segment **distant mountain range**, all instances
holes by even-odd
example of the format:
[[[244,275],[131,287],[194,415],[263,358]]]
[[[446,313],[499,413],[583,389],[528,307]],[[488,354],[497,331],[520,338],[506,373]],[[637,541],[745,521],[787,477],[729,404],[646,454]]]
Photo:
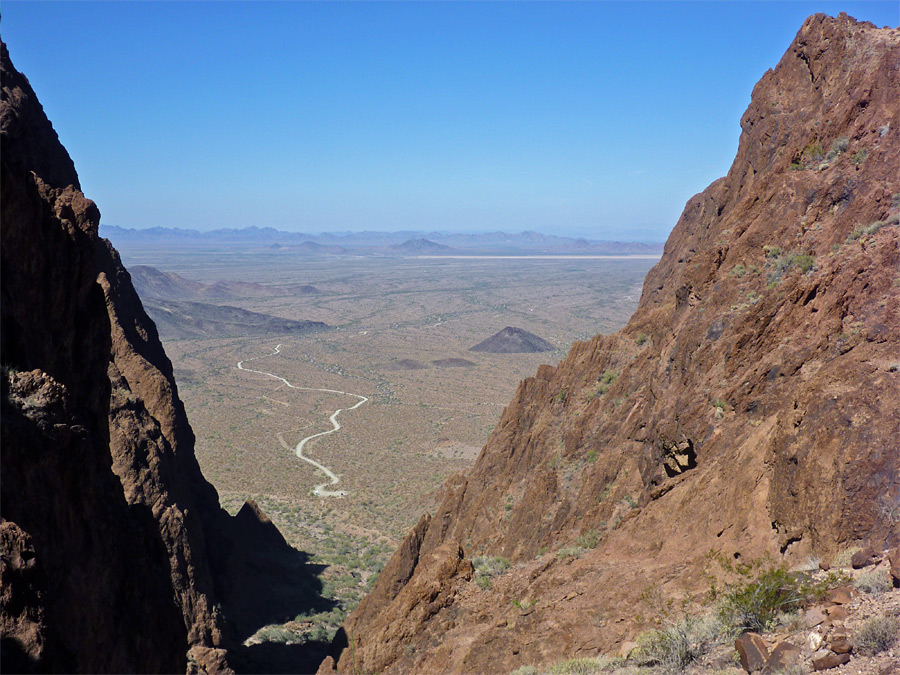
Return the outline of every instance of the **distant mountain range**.
[[[609,255],[647,254],[656,256],[662,253],[663,243],[603,241],[544,234],[531,231],[518,232],[458,233],[409,231],[387,232],[347,232],[314,234],[282,231],[269,227],[262,228],[222,229],[202,232],[197,230],[158,227],[143,229],[129,229],[116,226],[103,225],[100,234],[112,241],[115,246],[126,249],[131,246],[152,246],[176,243],[180,246],[201,245],[260,247],[271,251],[307,255],[436,255],[501,253]]]

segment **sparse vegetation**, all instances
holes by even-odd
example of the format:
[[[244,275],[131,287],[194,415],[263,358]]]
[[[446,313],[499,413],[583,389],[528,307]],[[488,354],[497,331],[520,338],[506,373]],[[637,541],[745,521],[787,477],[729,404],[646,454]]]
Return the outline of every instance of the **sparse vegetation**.
[[[486,589],[492,587],[493,579],[509,570],[510,566],[510,561],[502,556],[478,556],[472,559],[472,563],[475,570],[475,580],[477,585],[482,589]]]
[[[638,336],[635,341],[636,346],[641,346],[647,342],[649,336],[645,333],[643,332],[638,335]]]
[[[764,251],[768,273],[768,282],[769,288],[776,283],[789,271],[793,268],[798,268],[803,274],[815,270],[815,258],[804,251],[798,251],[784,254],[779,246],[765,246]]]
[[[588,401],[604,394],[609,391],[618,376],[618,372],[611,370],[605,370],[598,379],[597,385],[593,388],[588,397]]]
[[[845,568],[851,566],[852,556],[860,550],[862,550],[857,546],[853,546],[838,553],[833,559],[831,565],[833,567],[841,567]]]
[[[876,595],[889,591],[892,587],[892,581],[887,571],[883,570],[874,570],[863,573],[854,579],[854,586],[866,593]]]
[[[825,157],[826,161],[831,161],[841,154],[846,151],[849,146],[849,138],[845,137],[838,137],[832,144],[831,148]]]
[[[858,150],[851,158],[851,163],[855,166],[859,166],[867,159],[868,155],[868,150],[864,147]]]
[[[746,272],[745,266],[741,262],[732,268],[730,274],[738,278],[742,278]]]
[[[890,649],[897,643],[900,636],[900,617],[892,616],[881,616],[870,619],[859,628],[853,640],[855,650],[862,655],[871,656],[881,653]]]
[[[579,536],[575,541],[576,545],[584,549],[588,549],[595,548],[602,538],[603,532],[598,529],[591,529]]]

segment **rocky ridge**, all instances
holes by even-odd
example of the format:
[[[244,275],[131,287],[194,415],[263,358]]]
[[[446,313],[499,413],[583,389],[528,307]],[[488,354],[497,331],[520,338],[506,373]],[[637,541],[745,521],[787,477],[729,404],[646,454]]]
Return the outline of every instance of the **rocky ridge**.
[[[75,168],[25,77],[13,68],[6,46],[0,42],[2,159],[0,300],[2,304],[2,472],[0,476],[0,581],[0,643],[4,672],[140,672],[229,671],[227,651],[276,614],[292,615],[315,600],[315,583],[304,570],[305,557],[272,534],[272,524],[251,505],[234,519],[219,507],[217,492],[202,476],[193,451],[194,439],[172,375],[172,366],[115,250],[98,235],[99,209],[81,191]],[[282,593],[287,569],[295,586],[292,594]]]
[[[649,587],[670,598],[703,590],[710,549],[732,560],[751,560],[767,554],[792,564],[814,555],[827,558],[856,543],[883,549],[900,541],[900,456],[896,415],[900,407],[900,217],[900,107],[900,33],[842,16],[814,15],[805,22],[779,64],[760,79],[744,116],[737,155],[727,175],[688,201],[657,266],[648,274],[638,310],[622,332],[575,344],[559,367],[544,366],[522,383],[471,471],[447,482],[442,507],[421,521],[402,545],[370,594],[348,618],[320,672],[501,672],[575,656],[615,653],[640,631],[641,596]],[[471,562],[478,554],[507,559],[513,566],[486,587],[476,583]]]

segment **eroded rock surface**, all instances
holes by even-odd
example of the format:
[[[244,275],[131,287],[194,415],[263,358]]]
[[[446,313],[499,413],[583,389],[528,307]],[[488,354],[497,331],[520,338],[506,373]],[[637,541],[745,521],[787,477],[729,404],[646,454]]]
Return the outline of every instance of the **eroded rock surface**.
[[[228,670],[226,651],[278,613],[294,615],[316,595],[316,582],[304,568],[305,556],[286,545],[271,523],[252,506],[237,519],[220,509],[215,489],[203,478],[194,455],[194,438],[154,324],[149,320],[114,249],[98,235],[99,209],[81,191],[76,171],[25,77],[14,69],[5,45],[0,42],[2,74],[2,176],[0,268],[2,301],[2,471],[0,475],[0,546],[0,628],[4,671],[113,672],[182,672],[189,670]],[[295,594],[281,594],[287,569]]]
[[[900,31],[817,14],[806,21],[776,68],[763,75],[742,118],[738,153],[728,174],[688,201],[657,266],[648,274],[638,310],[622,332],[575,344],[559,367],[544,366],[522,383],[471,471],[448,482],[445,501],[430,521],[420,522],[381,576],[372,594],[347,620],[331,662],[340,671],[505,673],[524,665],[617,651],[639,631],[640,594],[651,586],[670,596],[705,588],[706,553],[712,549],[734,560],[770,554],[793,562],[815,553],[825,558],[855,542],[881,550],[898,543],[898,531],[890,516],[900,497],[900,458],[896,424],[900,401],[900,230],[898,226],[900,146]],[[485,554],[508,557],[514,567],[485,590],[447,567],[422,562],[459,545],[467,558]],[[429,611],[409,611],[416,592]]]

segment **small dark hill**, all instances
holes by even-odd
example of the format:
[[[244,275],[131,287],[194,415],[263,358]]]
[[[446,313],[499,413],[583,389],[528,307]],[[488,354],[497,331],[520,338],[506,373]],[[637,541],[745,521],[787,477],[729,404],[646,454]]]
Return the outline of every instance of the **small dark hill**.
[[[402,359],[400,360],[392,361],[384,366],[384,370],[393,370],[397,371],[410,370],[417,370],[426,369],[428,366],[420,362],[413,359]]]
[[[555,350],[555,348],[551,343],[535,335],[520,328],[512,327],[507,327],[471,348],[469,351],[493,353],[535,353]]]
[[[457,250],[452,247],[448,246],[423,238],[411,239],[397,245],[389,247],[391,250],[400,253],[417,255],[420,254],[445,254],[452,253]]]
[[[466,359],[458,358],[453,357],[453,358],[440,359],[432,361],[432,365],[439,368],[466,367],[472,367],[477,364]]]

